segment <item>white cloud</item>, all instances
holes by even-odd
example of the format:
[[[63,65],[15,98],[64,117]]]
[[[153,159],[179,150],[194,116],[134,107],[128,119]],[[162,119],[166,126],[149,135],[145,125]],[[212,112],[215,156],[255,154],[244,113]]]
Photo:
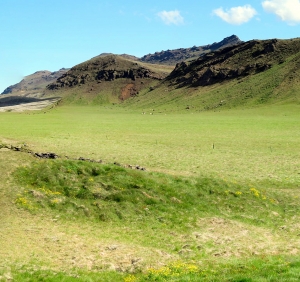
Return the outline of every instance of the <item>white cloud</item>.
[[[270,0],[268,1],[264,1],[263,0],[262,5],[265,11],[268,12],[276,14],[282,21],[285,21],[293,25],[299,23],[300,23],[300,1],[298,0]]]
[[[184,23],[184,18],[180,15],[180,11],[176,10],[172,11],[162,11],[158,13],[157,14],[165,24],[170,25],[172,24],[179,25]]]
[[[239,25],[243,24],[247,22],[257,14],[256,10],[250,5],[247,5],[243,6],[233,7],[228,10],[224,11],[222,7],[214,10],[213,13],[218,16],[227,23],[235,25]]]

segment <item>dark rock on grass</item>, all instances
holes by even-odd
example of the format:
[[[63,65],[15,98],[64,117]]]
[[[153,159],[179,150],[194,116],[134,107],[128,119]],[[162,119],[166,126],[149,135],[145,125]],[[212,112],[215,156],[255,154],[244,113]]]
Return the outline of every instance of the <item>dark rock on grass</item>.
[[[60,157],[54,153],[34,153],[34,157],[35,156],[39,158],[46,159],[56,159]]]

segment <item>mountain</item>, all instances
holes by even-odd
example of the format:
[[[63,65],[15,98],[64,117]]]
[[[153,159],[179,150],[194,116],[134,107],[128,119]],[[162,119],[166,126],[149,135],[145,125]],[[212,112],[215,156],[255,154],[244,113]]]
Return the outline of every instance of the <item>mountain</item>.
[[[190,111],[194,112],[225,109],[255,107],[263,105],[286,104],[300,104],[300,38],[286,40],[273,39],[267,40],[253,40],[204,55],[193,61],[178,63],[173,71],[152,91],[139,95],[139,98],[126,101],[128,107],[145,110],[153,109],[157,112]]]
[[[183,48],[177,49],[158,52],[151,54],[146,55],[140,58],[141,61],[149,63],[175,65],[175,64],[183,61],[195,59],[204,54],[230,46],[236,45],[242,43],[242,42],[236,35],[232,35],[223,39],[222,41],[213,43],[213,44],[198,47],[194,46],[190,48]]]
[[[48,85],[47,88],[51,90],[60,88],[64,87],[68,87],[85,84],[89,82],[94,82],[101,83],[101,81],[112,81],[117,79],[124,78],[134,81],[138,79],[155,79],[159,80],[165,77],[167,75],[162,73],[145,67],[141,65],[136,62],[125,59],[123,57],[116,55],[106,55],[97,57],[73,67],[67,72],[58,78],[55,82]]]
[[[38,72],[28,77],[15,86],[8,88],[5,92],[22,94],[31,92],[30,97],[62,97],[62,103],[91,104],[120,104],[137,109],[155,109],[162,112],[182,109],[193,109],[199,111],[224,107],[228,108],[247,105],[254,106],[259,104],[285,102],[300,103],[300,80],[299,76],[300,68],[300,38],[285,40],[274,39],[266,40],[254,40],[242,42],[234,35],[216,43],[202,47],[205,52],[193,59],[177,63],[175,67],[167,64],[158,64],[146,63],[127,54],[120,55],[102,54],[66,70],[56,79],[47,72]],[[40,88],[36,86],[35,82],[39,82]],[[38,96],[32,93],[43,93]],[[212,48],[217,50],[209,52]],[[49,81],[50,76],[53,80]]]
[[[300,39],[283,40],[273,39],[271,40],[253,40],[233,46],[227,47],[217,51],[211,52],[202,56],[197,59],[190,62],[184,62],[178,63],[170,75],[166,78],[172,85],[176,85],[177,87],[190,86],[194,87],[211,85],[225,81],[247,76],[268,70],[269,69],[276,65],[284,63],[289,57],[300,53]]]
[[[14,85],[12,85],[6,88],[1,94],[8,94],[21,95],[25,96],[28,95],[37,94],[43,92],[45,88],[48,84],[53,82],[67,71],[69,70],[64,68],[63,68],[58,71],[52,72],[46,70],[44,71],[38,71],[30,75],[26,76],[23,80],[18,83]]]
[[[79,65],[72,68],[71,72],[66,75],[64,74],[70,70],[63,68],[56,72],[44,71],[38,71],[33,74],[27,76],[20,82],[14,85],[8,87],[0,94],[9,94],[27,96],[38,96],[43,94],[48,84],[48,89],[57,89],[66,85],[71,86],[84,84],[88,81],[101,81],[100,76],[97,75],[103,67],[103,74],[109,80],[122,77],[132,78],[136,77],[138,78],[150,76],[150,78],[162,79],[172,70],[171,67],[164,67],[160,65],[174,65],[179,62],[198,57],[208,52],[236,44],[242,42],[237,36],[232,35],[219,42],[199,47],[183,48],[158,52],[144,56],[140,58],[127,54],[115,55],[111,53],[103,53]],[[118,62],[107,59],[112,57],[117,58]],[[132,70],[133,72],[127,73],[127,70]],[[126,60],[121,63],[122,59]],[[152,63],[151,67],[148,63]],[[142,65],[146,63],[147,65]]]
[[[116,102],[123,101],[131,97],[136,97],[141,89],[152,87],[164,78],[172,71],[173,67],[148,64],[128,59],[123,56],[106,54],[98,56],[75,66],[61,76],[54,82],[50,83],[47,87],[47,95],[54,91],[59,91],[63,95],[73,99],[81,99],[88,94],[90,102],[93,100],[108,102]]]

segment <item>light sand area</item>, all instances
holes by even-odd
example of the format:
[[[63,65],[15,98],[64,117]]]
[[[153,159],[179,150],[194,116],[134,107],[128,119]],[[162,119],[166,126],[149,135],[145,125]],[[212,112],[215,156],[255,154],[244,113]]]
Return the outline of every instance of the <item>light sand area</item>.
[[[26,111],[41,110],[47,107],[57,103],[60,99],[59,97],[43,98],[38,98],[19,96],[7,96],[1,95],[0,98],[0,112],[21,112]]]

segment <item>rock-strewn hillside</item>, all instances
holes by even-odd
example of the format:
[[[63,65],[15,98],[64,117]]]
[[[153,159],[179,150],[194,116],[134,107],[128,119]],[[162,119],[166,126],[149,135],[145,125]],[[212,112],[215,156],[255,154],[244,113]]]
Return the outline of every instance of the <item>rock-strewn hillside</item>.
[[[116,55],[108,55],[104,56],[96,57],[90,60],[75,66],[56,80],[56,82],[52,83],[47,86],[47,89],[52,90],[61,88],[65,87],[69,87],[81,85],[91,82],[112,81],[117,79],[124,78],[132,80],[147,78],[159,80],[164,78],[168,73],[157,72],[149,69],[142,65],[137,62],[132,61]]]
[[[156,52],[154,54],[150,54],[143,56],[140,60],[144,62],[151,63],[161,64],[174,65],[177,63],[188,60],[194,59],[206,53],[230,46],[236,45],[242,42],[236,35],[232,35],[223,39],[222,41],[207,45],[198,47],[194,46],[190,48],[183,48],[171,50]]]
[[[189,86],[194,86],[192,87],[211,85],[216,83],[265,71],[273,67],[273,65],[283,63],[289,57],[300,53],[300,39],[281,40],[275,39],[270,40],[253,40],[206,54],[193,61],[178,63],[175,68],[167,78],[170,83],[178,87]]]

